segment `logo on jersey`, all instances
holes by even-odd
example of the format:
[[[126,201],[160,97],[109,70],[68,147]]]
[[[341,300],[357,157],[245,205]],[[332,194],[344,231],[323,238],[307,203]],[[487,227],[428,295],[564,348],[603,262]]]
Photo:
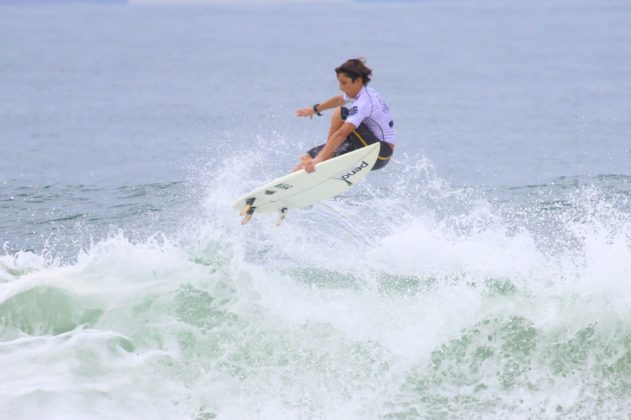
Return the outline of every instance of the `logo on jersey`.
[[[389,107],[383,99],[379,98],[379,101],[381,106],[382,112],[387,113],[391,112],[390,111]]]
[[[357,106],[353,106],[349,111],[349,115],[351,116],[357,114],[358,110],[358,107]]]

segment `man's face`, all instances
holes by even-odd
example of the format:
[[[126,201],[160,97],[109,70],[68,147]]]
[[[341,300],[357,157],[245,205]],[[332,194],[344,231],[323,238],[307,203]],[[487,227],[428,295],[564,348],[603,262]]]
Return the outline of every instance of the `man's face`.
[[[340,90],[345,93],[349,97],[354,98],[357,96],[363,85],[362,79],[359,77],[353,82],[351,78],[347,76],[343,73],[339,73],[337,76],[339,83]]]

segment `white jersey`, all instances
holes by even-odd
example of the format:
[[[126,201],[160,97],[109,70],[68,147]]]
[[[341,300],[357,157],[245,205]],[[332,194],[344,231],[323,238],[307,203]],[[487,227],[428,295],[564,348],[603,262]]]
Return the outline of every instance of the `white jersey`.
[[[352,123],[356,128],[363,122],[375,135],[380,140],[395,144],[396,133],[394,126],[393,119],[389,107],[376,91],[372,87],[364,86],[355,98],[351,98],[344,94],[344,100],[347,104],[346,106],[349,110],[349,114],[345,121]]]

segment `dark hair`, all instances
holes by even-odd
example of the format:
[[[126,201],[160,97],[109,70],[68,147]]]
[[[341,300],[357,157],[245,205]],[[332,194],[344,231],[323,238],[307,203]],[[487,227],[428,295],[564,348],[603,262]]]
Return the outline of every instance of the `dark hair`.
[[[341,65],[334,70],[338,76],[341,73],[345,74],[348,77],[354,82],[356,79],[361,77],[364,85],[366,85],[371,81],[372,70],[365,65],[365,59],[349,59]]]

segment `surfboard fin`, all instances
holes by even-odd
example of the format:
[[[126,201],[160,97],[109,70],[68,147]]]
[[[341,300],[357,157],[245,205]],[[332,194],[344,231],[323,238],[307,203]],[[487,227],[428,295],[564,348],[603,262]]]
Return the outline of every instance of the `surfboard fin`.
[[[281,226],[285,219],[288,208],[284,207],[286,208],[282,208],[279,213],[279,218],[276,224],[277,226]]]
[[[241,210],[240,215],[243,216],[247,214],[252,208],[255,198],[249,198],[246,200],[246,204],[245,207]]]
[[[255,208],[256,207],[249,206],[249,207],[245,213],[243,220],[241,222],[242,225],[244,225],[250,221],[253,215]]]
[[[240,213],[240,215],[244,216],[243,220],[241,222],[242,225],[244,225],[250,221],[256,207],[253,206],[255,199],[256,198],[249,198],[246,200],[246,204],[245,206]]]

